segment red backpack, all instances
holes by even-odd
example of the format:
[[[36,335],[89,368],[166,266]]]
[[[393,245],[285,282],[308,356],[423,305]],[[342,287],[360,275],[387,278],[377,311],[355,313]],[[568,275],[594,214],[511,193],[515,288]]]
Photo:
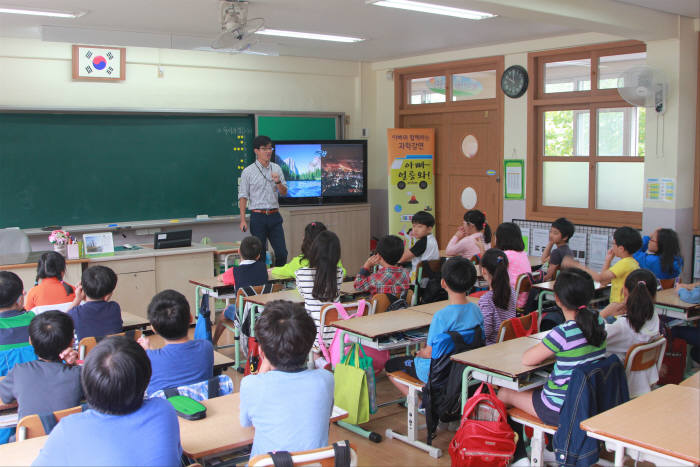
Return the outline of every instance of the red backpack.
[[[452,467],[488,467],[507,466],[511,460],[516,448],[515,434],[507,422],[507,417],[504,404],[497,398],[491,385],[483,382],[470,399],[466,403],[464,409],[460,426],[449,446]],[[481,393],[485,383],[489,393]]]
[[[248,337],[248,355],[244,372],[244,376],[251,374],[257,374],[259,369],[260,363],[260,354],[258,342],[255,337]]]

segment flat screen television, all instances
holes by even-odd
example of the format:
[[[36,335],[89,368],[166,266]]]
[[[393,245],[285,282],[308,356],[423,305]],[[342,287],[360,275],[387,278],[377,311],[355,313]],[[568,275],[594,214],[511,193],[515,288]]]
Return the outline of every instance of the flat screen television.
[[[279,198],[280,205],[362,203],[367,202],[367,140],[302,140],[298,141],[274,141],[274,161],[281,166],[287,183],[288,191],[287,195]]]

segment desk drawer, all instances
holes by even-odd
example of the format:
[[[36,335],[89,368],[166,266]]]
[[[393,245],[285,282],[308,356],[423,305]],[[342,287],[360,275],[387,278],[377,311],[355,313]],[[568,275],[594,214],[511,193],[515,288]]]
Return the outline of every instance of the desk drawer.
[[[94,265],[99,264],[110,268],[117,274],[122,274],[135,273],[147,271],[155,271],[155,259],[152,257],[129,259],[104,261],[100,262],[91,260],[90,265]]]

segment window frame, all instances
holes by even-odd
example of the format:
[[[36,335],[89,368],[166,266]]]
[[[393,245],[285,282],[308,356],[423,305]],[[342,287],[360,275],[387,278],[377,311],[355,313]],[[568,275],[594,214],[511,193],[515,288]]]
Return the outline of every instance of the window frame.
[[[598,73],[599,57],[644,52],[647,45],[636,40],[596,45],[531,53],[528,56],[528,67],[532,74],[530,82],[534,89],[528,94],[528,153],[526,213],[528,219],[544,221],[552,221],[559,217],[565,216],[576,223],[612,226],[627,225],[641,229],[642,219],[642,212],[596,209],[596,175],[598,163],[611,162],[643,163],[645,157],[621,156],[598,156],[598,109],[633,108],[620,97],[616,89],[598,89]],[[544,137],[545,133],[544,112],[557,110],[589,110],[589,156],[544,156]],[[544,162],[589,162],[588,208],[577,208],[543,205],[543,180]],[[545,64],[554,62],[585,59],[591,59],[590,79],[592,89],[585,91],[545,93]],[[631,150],[629,142],[626,136],[622,146]]]

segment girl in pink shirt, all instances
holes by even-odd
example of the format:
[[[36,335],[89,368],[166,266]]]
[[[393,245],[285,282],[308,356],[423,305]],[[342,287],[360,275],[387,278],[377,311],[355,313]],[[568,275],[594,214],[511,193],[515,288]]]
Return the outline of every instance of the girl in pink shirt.
[[[518,277],[522,274],[531,273],[531,268],[528,256],[524,249],[525,249],[521,231],[517,224],[510,222],[499,224],[495,236],[495,247],[503,251],[508,259],[508,270],[511,286],[515,288]],[[527,299],[527,293],[520,293],[517,302],[518,307],[523,307]]]
[[[481,257],[486,249],[490,248],[491,236],[491,231],[490,227],[486,222],[485,214],[478,210],[471,210],[464,213],[463,224],[458,229],[446,247],[446,255],[451,256],[461,256],[470,260],[473,256],[477,256]]]

